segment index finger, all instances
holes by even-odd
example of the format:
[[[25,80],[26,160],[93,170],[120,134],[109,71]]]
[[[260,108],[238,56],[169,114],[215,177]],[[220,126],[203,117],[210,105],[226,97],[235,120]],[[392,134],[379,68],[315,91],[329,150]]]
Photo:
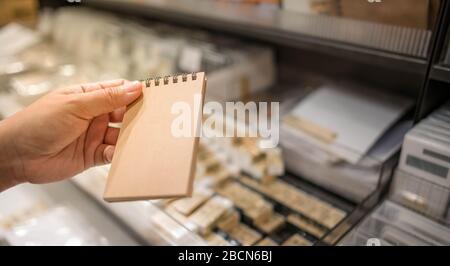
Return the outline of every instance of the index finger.
[[[105,89],[111,87],[115,87],[124,85],[124,84],[129,82],[128,80],[122,79],[114,79],[116,80],[111,80],[96,82],[81,84],[69,87],[67,90],[64,90],[69,93],[85,93],[90,92],[96,90]]]

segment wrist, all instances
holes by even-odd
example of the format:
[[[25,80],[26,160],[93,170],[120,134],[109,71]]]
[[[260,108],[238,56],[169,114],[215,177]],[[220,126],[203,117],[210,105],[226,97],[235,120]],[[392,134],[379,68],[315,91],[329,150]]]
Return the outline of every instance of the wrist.
[[[23,183],[20,173],[23,172],[23,166],[21,162],[21,159],[15,147],[12,127],[9,124],[6,119],[0,122],[0,192],[12,187],[18,184]]]

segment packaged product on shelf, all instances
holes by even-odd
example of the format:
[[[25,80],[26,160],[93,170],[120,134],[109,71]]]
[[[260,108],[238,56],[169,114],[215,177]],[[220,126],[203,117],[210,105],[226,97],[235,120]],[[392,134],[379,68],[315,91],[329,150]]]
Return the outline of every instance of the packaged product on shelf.
[[[212,196],[213,193],[214,192],[208,189],[203,189],[199,188],[193,193],[192,197],[185,198],[179,199],[175,199],[175,201],[171,203],[172,207],[179,212],[184,215],[189,215],[202,204],[206,201]]]
[[[229,182],[218,189],[217,193],[221,195],[230,199],[234,204],[234,205],[242,210],[244,214],[257,223],[263,221],[267,219],[271,216],[273,211],[273,207],[271,204],[264,200],[262,196],[258,194],[243,186],[236,182]]]
[[[121,77],[132,79],[140,79],[150,76],[162,76],[179,72],[191,72],[206,71],[208,75],[208,85],[207,98],[222,101],[236,99],[244,99],[253,93],[269,88],[274,83],[275,77],[273,52],[270,48],[244,44],[238,41],[225,41],[220,38],[201,32],[162,25],[155,25],[151,27],[146,27],[130,21],[116,18],[108,14],[80,9],[62,9],[56,12],[52,34],[54,42],[64,50],[76,55],[81,60],[95,61],[100,67]],[[81,24],[89,23],[85,28]],[[75,45],[80,48],[74,50]]]
[[[450,188],[450,173],[448,169],[450,168],[450,102],[431,114],[428,118],[423,120],[410,131],[405,137],[399,165],[400,169],[415,176],[422,178],[446,188]]]
[[[405,120],[399,123],[390,130],[381,138],[361,161],[356,165],[344,162],[324,163],[321,158],[329,158],[329,155],[306,143],[301,141],[293,130],[288,128],[282,128],[281,136],[285,161],[290,170],[324,187],[352,200],[359,201],[363,199],[373,191],[376,187],[379,180],[385,180],[385,176],[393,166],[390,159],[395,152],[399,150],[404,135],[412,125],[412,121]],[[296,145],[295,149],[293,145]]]
[[[286,221],[295,226],[309,234],[319,238],[323,237],[325,235],[326,231],[323,227],[318,225],[311,221],[299,215],[295,214],[289,214]]]
[[[298,130],[302,135],[304,140],[341,159],[354,164],[358,163],[382,135],[412,107],[412,100],[394,95],[387,97],[375,91],[365,88],[337,85],[339,86],[324,86],[311,93],[294,108],[289,115],[295,123],[286,123]],[[328,136],[325,140],[324,135]]]
[[[232,211],[233,203],[229,200],[225,198],[218,196],[214,196],[193,213],[189,216],[189,220],[193,222],[199,226],[200,233],[204,235],[208,234],[211,230],[217,223],[221,217]]]
[[[292,236],[284,242],[281,244],[284,246],[311,246],[312,244],[310,241],[301,236],[297,234],[295,234]]]
[[[261,184],[249,178],[242,178],[241,182],[273,199],[278,202],[287,206],[293,210],[304,214],[318,223],[323,225],[330,229],[334,227],[338,223],[346,216],[345,212],[334,207],[318,199],[299,190],[285,182],[280,180],[277,180],[269,184]]]
[[[219,222],[217,226],[220,230],[225,231],[229,231],[233,229],[234,227],[238,225],[241,219],[241,217],[238,211],[234,210],[232,212],[227,215]]]
[[[390,159],[400,147],[404,135],[413,123],[407,120],[401,119],[411,107],[412,100],[397,97],[395,101],[384,96],[366,89],[352,90],[331,86],[324,86],[307,96],[283,118],[280,133],[281,144],[285,161],[289,170],[342,196],[355,201],[361,201],[377,188],[380,180],[385,180],[383,175],[388,174],[393,166]]]
[[[43,53],[43,49],[34,49],[26,54],[28,58],[18,60],[10,58],[10,67],[1,72],[17,72],[19,65],[21,70],[30,64],[40,68],[59,65],[55,61],[54,54],[58,57],[70,54],[72,63],[77,65],[83,62],[79,67],[83,68],[94,64],[96,69],[87,69],[85,73],[92,73],[92,78],[88,77],[86,81],[115,78],[140,79],[150,76],[163,76],[171,73],[204,71],[208,71],[208,98],[222,101],[236,99],[246,99],[252,94],[270,87],[274,83],[275,77],[273,53],[270,48],[244,44],[234,40],[228,41],[191,30],[187,31],[179,28],[155,25],[153,29],[99,12],[82,9],[63,8],[57,11],[52,15],[46,14],[49,30],[42,30],[52,42],[53,49],[52,53],[40,55],[41,61],[31,58]],[[3,47],[4,52],[12,55],[42,40],[37,32],[18,26],[12,25],[1,31],[5,33],[0,36],[8,43],[22,43],[21,47]],[[15,39],[24,37],[24,41],[16,42],[7,41],[12,35]],[[193,36],[197,36],[198,41],[188,41]],[[64,59],[64,64],[71,63]]]
[[[267,234],[271,234],[284,225],[285,221],[285,217],[277,213],[273,213],[273,214],[265,219],[257,221],[254,222],[255,226],[265,233]]]
[[[447,103],[424,119],[408,132],[404,139],[402,151],[398,168],[395,174],[391,191],[391,198],[396,202],[413,209],[420,213],[445,223],[450,223],[448,217],[450,198],[450,175],[448,170],[450,166],[449,160],[450,156],[450,144],[449,140],[450,136],[449,132],[450,126],[450,104]]]
[[[243,246],[249,246],[253,245],[258,242],[261,238],[261,234],[247,226],[247,225],[241,223],[236,226],[234,226],[231,230],[227,231],[227,232],[231,238],[238,242]]]

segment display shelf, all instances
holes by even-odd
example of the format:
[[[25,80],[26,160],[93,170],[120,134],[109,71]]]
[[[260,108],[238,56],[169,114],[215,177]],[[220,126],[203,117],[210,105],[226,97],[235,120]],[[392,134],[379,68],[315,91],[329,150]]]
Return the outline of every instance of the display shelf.
[[[448,83],[450,83],[450,68],[449,66],[439,65],[435,65],[431,70],[430,75],[431,79]]]
[[[73,178],[73,183],[81,190],[92,198],[96,202],[107,210],[118,219],[135,235],[139,237],[142,244],[151,245],[201,245],[205,244],[202,239],[179,224],[167,214],[159,209],[159,208],[149,201],[128,202],[116,203],[109,203],[103,200],[103,189],[105,184],[108,167],[96,167],[86,171]]]
[[[337,17],[301,14],[277,9],[272,7],[240,4],[229,2],[197,0],[134,1],[112,0],[85,0],[84,4],[90,7],[166,21],[234,34],[276,44],[336,55],[365,63],[375,64],[412,72],[419,73],[425,70],[431,31],[355,20]]]
[[[197,234],[192,232],[177,222],[167,213],[162,210],[158,205],[148,201],[116,203],[109,203],[104,201],[102,197],[108,170],[107,166],[91,168],[71,180],[87,197],[83,200],[90,203],[95,208],[99,208],[104,212],[108,213],[112,220],[116,221],[124,231],[129,233],[138,243],[148,245],[201,245],[205,243]],[[337,207],[343,210],[349,214],[346,218],[315,244],[333,245],[349,231],[353,228],[358,221],[377,201],[367,200],[361,204],[351,202],[302,179],[292,175],[288,175],[281,178],[286,181],[306,192],[327,202],[331,202]],[[6,117],[23,108],[14,99],[13,95],[5,94],[0,97],[0,110]]]
[[[23,184],[5,191],[0,194],[0,218],[1,212],[11,210],[15,212],[19,212],[27,206],[31,204],[35,204],[39,203],[50,208],[59,206],[63,206],[75,211],[80,214],[89,224],[94,230],[106,238],[109,245],[138,245],[138,242],[128,234],[127,230],[118,224],[113,218],[110,213],[95,205],[82,193],[68,181],[58,183],[43,185],[39,185]],[[20,202],[14,202],[20,199]]]

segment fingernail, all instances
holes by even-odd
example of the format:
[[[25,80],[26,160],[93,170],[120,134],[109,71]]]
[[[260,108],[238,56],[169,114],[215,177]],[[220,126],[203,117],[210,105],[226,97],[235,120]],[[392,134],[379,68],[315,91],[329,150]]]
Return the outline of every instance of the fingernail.
[[[123,88],[126,92],[130,93],[128,92],[133,92],[138,91],[141,87],[141,83],[138,81],[133,81],[135,82],[128,83],[124,85],[123,84]]]
[[[110,146],[106,147],[104,152],[106,161],[108,163],[110,163],[112,160],[114,152],[114,148],[113,146]]]

